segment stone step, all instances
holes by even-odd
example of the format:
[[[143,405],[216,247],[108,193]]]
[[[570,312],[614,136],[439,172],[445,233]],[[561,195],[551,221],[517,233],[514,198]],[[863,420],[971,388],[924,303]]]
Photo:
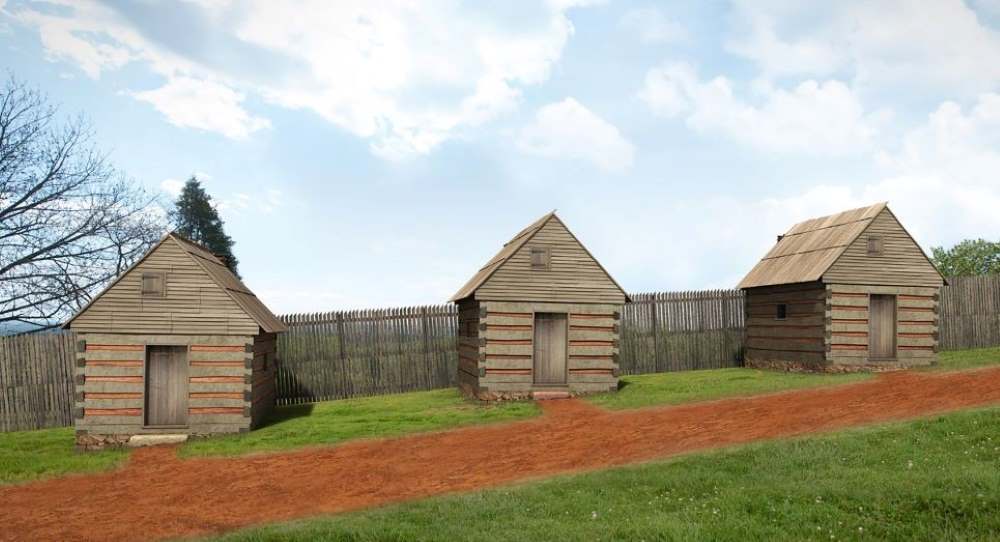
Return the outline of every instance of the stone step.
[[[567,399],[571,397],[571,395],[568,389],[550,389],[546,390],[533,390],[531,395],[533,400],[544,400],[563,399]]]
[[[184,434],[151,434],[147,435],[135,435],[129,438],[126,444],[129,447],[140,447],[183,443],[188,439],[188,435]]]

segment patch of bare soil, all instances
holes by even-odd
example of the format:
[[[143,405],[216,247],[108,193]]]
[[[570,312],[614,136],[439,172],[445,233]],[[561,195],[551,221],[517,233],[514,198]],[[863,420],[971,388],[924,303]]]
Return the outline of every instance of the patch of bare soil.
[[[680,453],[772,438],[793,436],[885,421],[906,419],[970,407],[1000,403],[1000,368],[944,374],[894,373],[856,384],[668,407],[609,412],[572,399],[541,402],[546,415],[534,420],[380,440],[358,441],[333,447],[247,457],[177,460],[174,448],[139,449],[125,469],[107,473],[68,477],[0,489],[2,517],[1,540],[143,540],[217,533],[253,524],[339,512],[446,493],[478,489],[519,480],[645,461]]]

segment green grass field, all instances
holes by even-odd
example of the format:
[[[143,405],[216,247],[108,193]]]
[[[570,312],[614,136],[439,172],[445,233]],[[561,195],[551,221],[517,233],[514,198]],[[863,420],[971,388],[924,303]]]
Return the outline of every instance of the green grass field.
[[[79,453],[74,450],[74,428],[55,428],[31,431],[0,433],[0,484],[7,484],[63,475],[68,473],[91,472],[109,469],[121,464],[127,456],[127,452],[120,450],[112,450],[88,453]]]
[[[955,413],[924,420],[844,431],[824,436],[762,443],[682,457],[674,460],[570,476],[468,494],[428,499],[374,510],[249,529],[220,538],[225,541],[388,540],[479,540],[492,542],[510,540],[713,540],[743,542],[752,540],[997,540],[1000,526],[1000,408]]]
[[[937,365],[923,369],[921,370],[940,371],[961,370],[979,368],[996,365],[1000,365],[1000,347],[993,348],[971,349],[967,350],[947,351],[939,353],[939,361]]]
[[[541,411],[535,403],[527,401],[486,404],[464,400],[456,389],[446,389],[324,402],[278,408],[267,425],[248,433],[193,440],[181,447],[182,456],[203,455],[230,455],[254,452],[273,451],[315,445],[335,444],[350,439],[394,436],[406,433],[444,429],[465,425],[517,420],[537,415]]]
[[[781,372],[739,368],[718,369],[622,376],[620,389],[616,392],[589,396],[586,400],[600,407],[612,409],[624,409],[718,399],[727,397],[749,395],[856,382],[871,378],[872,374],[822,374]]]

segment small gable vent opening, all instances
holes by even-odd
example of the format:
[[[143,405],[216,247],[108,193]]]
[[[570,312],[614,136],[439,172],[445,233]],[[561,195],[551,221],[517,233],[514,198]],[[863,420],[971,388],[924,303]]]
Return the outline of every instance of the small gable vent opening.
[[[531,247],[530,251],[531,259],[531,270],[550,270],[551,250],[549,247]]]
[[[883,256],[883,238],[880,236],[869,236],[867,240],[867,254],[870,256]]]
[[[164,273],[142,273],[142,288],[141,292],[143,297],[165,297],[165,286],[166,278]]]
[[[787,304],[777,304],[776,307],[775,319],[780,320],[785,320],[787,317]]]

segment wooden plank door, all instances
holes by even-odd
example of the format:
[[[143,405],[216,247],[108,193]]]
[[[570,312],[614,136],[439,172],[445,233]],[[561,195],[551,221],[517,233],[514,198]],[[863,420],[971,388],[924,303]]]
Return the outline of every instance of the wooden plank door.
[[[896,338],[897,334],[896,317],[896,295],[882,295],[874,294],[870,296],[869,319],[869,359],[880,359],[884,360],[896,358]]]
[[[187,348],[183,346],[152,346],[147,346],[147,355],[145,377],[145,424],[149,426],[187,426],[188,410],[188,393],[189,395]]]
[[[565,385],[567,370],[567,315],[555,313],[535,313],[534,325],[533,354],[534,361],[533,370],[535,385]]]

